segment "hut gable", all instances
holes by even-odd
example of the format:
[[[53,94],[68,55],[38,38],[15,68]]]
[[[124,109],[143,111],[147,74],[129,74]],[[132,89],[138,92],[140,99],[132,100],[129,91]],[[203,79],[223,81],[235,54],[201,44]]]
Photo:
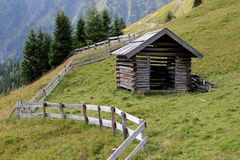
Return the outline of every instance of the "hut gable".
[[[116,68],[117,78],[117,86],[123,88],[130,90],[134,92],[154,92],[166,90],[188,91],[190,86],[191,66],[191,57],[203,58],[203,55],[187,43],[180,38],[175,34],[166,28],[159,31],[147,33],[135,40],[131,43],[113,52],[113,55],[117,56]]]
[[[118,50],[115,51],[111,54],[118,56],[124,56],[128,58],[130,58],[142,50],[149,45],[158,40],[165,37],[169,37],[174,41],[187,50],[191,55],[191,57],[195,57],[202,58],[203,56],[203,55],[186,42],[179,37],[167,28],[161,29],[163,30],[147,33],[127,45],[123,47]]]

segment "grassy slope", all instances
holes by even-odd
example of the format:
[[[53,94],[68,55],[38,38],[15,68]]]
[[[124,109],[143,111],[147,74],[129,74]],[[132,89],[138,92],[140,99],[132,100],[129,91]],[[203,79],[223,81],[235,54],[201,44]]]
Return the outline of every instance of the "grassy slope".
[[[151,14],[150,14],[137,22],[127,27],[124,31],[126,33],[135,33],[143,31],[150,30],[157,27],[163,27],[163,25],[166,15],[169,12],[167,11],[171,11],[173,12],[177,7],[179,3],[179,0],[173,0],[172,2],[165,6],[161,8],[155,12]],[[174,14],[176,18],[179,18],[185,15],[192,10],[192,0],[184,0],[184,1],[182,5],[179,9],[178,8],[175,14]]]
[[[126,91],[115,89],[114,59],[110,59],[100,63],[76,69],[69,74],[61,83],[54,93],[49,97],[49,101],[72,103],[86,103],[110,105],[114,105],[137,116],[145,119],[148,123],[148,127],[147,134],[150,139],[148,146],[148,154],[137,154],[138,159],[239,159],[240,155],[240,128],[239,124],[240,120],[239,96],[240,82],[240,57],[239,53],[240,49],[240,32],[239,28],[240,24],[240,2],[233,0],[206,0],[204,4],[187,15],[171,22],[166,25],[198,49],[204,53],[205,57],[201,60],[194,60],[193,66],[195,73],[199,73],[216,84],[218,88],[215,89],[209,93],[182,94],[150,95],[146,96],[142,95],[133,95]],[[105,129],[101,131],[96,127],[88,127],[81,123],[70,121],[63,122],[60,120],[29,120],[13,121],[6,123],[3,119],[0,125],[0,159],[9,158],[23,159],[55,159],[52,157],[77,159],[87,157],[92,157],[89,159],[102,159],[108,155],[111,148],[117,146],[121,141],[118,137],[106,138],[111,135],[109,130]],[[29,98],[37,88],[45,83],[54,73],[50,73],[36,83],[13,93],[6,97],[0,99],[0,108],[1,116],[6,117],[1,113],[8,111],[8,104],[14,103],[18,100]],[[40,140],[41,144],[33,143]],[[36,155],[31,153],[36,151]],[[100,133],[102,137],[98,136]]]

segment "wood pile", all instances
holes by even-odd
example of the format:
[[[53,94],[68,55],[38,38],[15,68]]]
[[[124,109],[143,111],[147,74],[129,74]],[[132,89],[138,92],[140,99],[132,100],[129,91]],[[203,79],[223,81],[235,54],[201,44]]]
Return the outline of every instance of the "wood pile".
[[[214,86],[214,85],[207,81],[203,79],[198,75],[191,75],[191,84],[190,82],[191,87],[190,85],[191,91],[195,92],[193,91],[205,92],[209,92]]]

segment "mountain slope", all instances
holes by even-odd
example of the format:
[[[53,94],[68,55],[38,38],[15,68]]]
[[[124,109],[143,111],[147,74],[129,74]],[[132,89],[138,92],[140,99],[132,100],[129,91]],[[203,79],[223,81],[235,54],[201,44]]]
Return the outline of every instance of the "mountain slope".
[[[163,27],[165,20],[166,14],[170,11],[173,13],[176,18],[182,17],[192,10],[193,0],[173,0],[172,2],[156,11],[152,13],[140,20],[134,23],[127,27],[124,31],[126,33],[135,33],[148,30],[159,27]]]
[[[44,26],[45,30],[50,31],[53,29],[54,18],[58,10],[64,10],[72,19],[74,24],[79,16],[86,16],[88,8],[96,7],[98,10],[102,10],[104,7],[108,8],[112,17],[116,15],[121,16],[126,20],[127,24],[131,24],[162,6],[170,2],[172,0],[142,0],[137,3],[131,0],[120,0],[122,1],[114,0],[73,0],[69,1],[63,0],[41,0],[37,1],[33,0],[0,0],[0,62],[4,59],[9,58],[20,58],[22,54],[22,47],[28,32],[31,27],[36,28],[40,26]]]
[[[240,128],[239,124],[240,118],[240,110],[239,106],[240,102],[240,76],[240,59],[239,55],[240,47],[240,32],[239,28],[240,24],[240,2],[233,0],[206,0],[204,4],[184,16],[165,25],[175,32],[203,53],[206,56],[201,60],[193,60],[194,73],[198,73],[214,83],[218,87],[208,93],[180,93],[157,95],[135,95],[123,90],[117,90],[115,84],[115,65],[114,58],[88,66],[77,68],[69,73],[47,100],[55,102],[76,103],[86,103],[108,105],[114,105],[134,115],[146,120],[148,125],[147,134],[150,140],[148,146],[148,151],[146,154],[138,153],[135,158],[138,159],[195,159],[239,159],[240,155]],[[35,159],[38,155],[42,159],[57,157],[60,159],[68,158],[77,159],[81,156],[85,159],[100,159],[108,156],[111,148],[115,147],[120,143],[121,139],[117,140],[119,135],[115,138],[109,138],[105,135],[110,135],[109,130],[99,131],[98,127],[90,126],[90,129],[81,122],[66,121],[62,127],[62,120],[39,120],[35,119],[27,120],[15,120],[5,123],[6,117],[4,113],[10,110],[9,104],[13,105],[17,101],[29,99],[39,87],[49,80],[51,75],[56,75],[57,69],[30,86],[25,87],[17,91],[13,92],[9,95],[0,99],[0,111],[2,119],[0,127],[0,157],[3,159],[7,157],[18,159],[19,157],[29,159]],[[36,145],[34,142],[44,139],[44,143]],[[33,157],[32,152],[37,152],[36,157]],[[104,138],[100,138],[99,134],[104,135]],[[96,143],[91,142],[95,137]],[[80,132],[85,127],[86,131]],[[91,137],[86,139],[84,136]],[[59,141],[65,141],[61,144]]]

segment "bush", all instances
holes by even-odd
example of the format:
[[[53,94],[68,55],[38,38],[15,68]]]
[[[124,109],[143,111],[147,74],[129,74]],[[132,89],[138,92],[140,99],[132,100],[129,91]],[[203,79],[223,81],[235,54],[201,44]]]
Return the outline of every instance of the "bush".
[[[168,22],[175,18],[174,14],[170,11],[166,14],[165,21],[166,22]]]
[[[203,0],[193,0],[193,8],[197,7],[203,3]]]

